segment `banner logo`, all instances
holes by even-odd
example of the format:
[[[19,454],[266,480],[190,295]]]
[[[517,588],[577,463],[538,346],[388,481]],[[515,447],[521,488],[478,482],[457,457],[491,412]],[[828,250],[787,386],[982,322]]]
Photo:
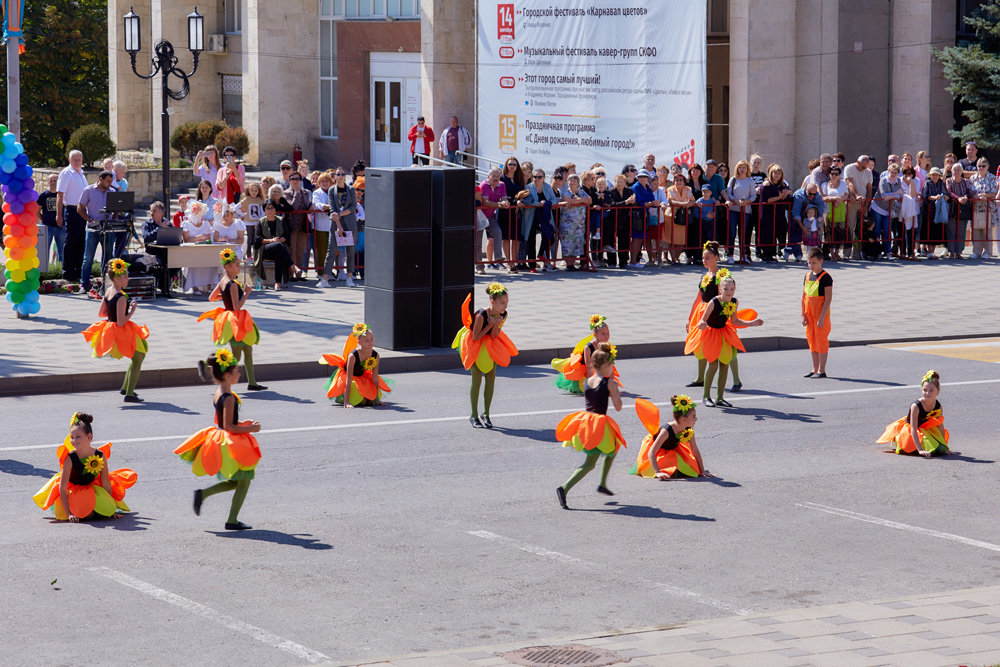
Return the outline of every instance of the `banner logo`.
[[[499,117],[499,149],[501,153],[513,153],[517,151],[517,119],[516,115],[502,114]]]
[[[514,14],[514,3],[497,4],[497,36],[499,41],[513,41],[515,37]]]
[[[695,164],[695,149],[696,143],[694,139],[691,139],[689,146],[676,153],[673,158],[675,164],[688,168],[694,164]]]

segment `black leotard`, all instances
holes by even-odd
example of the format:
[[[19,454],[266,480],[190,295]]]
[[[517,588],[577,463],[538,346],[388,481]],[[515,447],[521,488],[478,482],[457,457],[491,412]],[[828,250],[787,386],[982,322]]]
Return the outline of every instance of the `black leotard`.
[[[86,486],[91,484],[98,476],[84,471],[83,461],[80,458],[78,452],[73,451],[68,454],[72,465],[69,477],[69,482],[78,485]],[[95,455],[103,459],[103,452],[99,450],[95,450]]]
[[[925,410],[921,401],[917,400],[911,405],[916,405],[918,408],[918,419],[917,421],[918,425],[922,424],[927,421],[929,412]],[[935,401],[935,405],[932,411],[941,409],[939,401]],[[909,412],[904,419],[909,420]]]
[[[223,303],[226,310],[230,311],[234,311],[234,303],[231,296],[230,290],[230,286],[235,283],[238,290],[238,299],[242,299],[244,291],[239,283],[234,280],[229,280],[220,287],[221,294]]]
[[[610,393],[608,386],[609,377],[602,377],[597,387],[591,388],[589,384],[585,385],[584,393],[586,410],[588,412],[605,415],[607,412]]]
[[[224,392],[215,403],[214,405],[216,413],[216,421],[219,428],[223,428],[223,413],[225,400],[226,396],[232,396],[234,399],[232,423],[236,424],[239,420],[239,402],[236,398],[235,395],[229,392]]]
[[[352,375],[355,377],[361,376],[365,371],[358,349],[355,349],[352,354],[354,355],[355,359]],[[370,358],[377,360],[378,358],[378,353],[374,350],[372,350]]]
[[[667,431],[668,435],[667,439],[662,445],[660,449],[668,451],[678,448],[677,447],[680,443],[678,436],[673,430],[669,423],[659,427],[663,430]]]
[[[126,311],[127,311],[129,300],[127,296],[121,292],[117,292],[109,301],[106,296],[104,299],[106,304],[106,317],[109,322],[117,323],[117,303],[120,298],[125,297],[126,301]]]
[[[711,309],[706,320],[709,327],[717,329],[724,328],[729,320],[729,317],[724,316],[722,312],[724,305],[721,299],[716,299],[711,302]],[[736,304],[735,298],[730,303]]]

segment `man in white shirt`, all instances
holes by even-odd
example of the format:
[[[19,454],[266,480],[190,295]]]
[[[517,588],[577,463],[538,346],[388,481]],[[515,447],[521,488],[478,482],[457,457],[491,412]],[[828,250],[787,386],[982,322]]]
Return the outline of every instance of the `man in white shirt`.
[[[872,171],[868,167],[869,155],[860,155],[855,163],[846,166],[844,173],[844,179],[847,183],[849,195],[848,199],[846,223],[848,242],[844,248],[844,258],[849,259],[852,255],[853,241],[860,233],[858,217],[866,210],[865,202],[871,200],[873,177]]]
[[[464,126],[460,126],[457,116],[451,116],[449,126],[442,134],[440,138],[440,150],[442,158],[453,164],[463,166],[463,157],[460,153],[468,150],[472,142],[470,133]]]
[[[86,223],[77,211],[81,196],[88,183],[82,169],[83,157],[81,151],[75,150],[69,153],[69,165],[61,171],[58,177],[57,188],[56,225],[65,229],[65,241],[63,251],[63,279],[74,283],[80,280],[85,243]]]

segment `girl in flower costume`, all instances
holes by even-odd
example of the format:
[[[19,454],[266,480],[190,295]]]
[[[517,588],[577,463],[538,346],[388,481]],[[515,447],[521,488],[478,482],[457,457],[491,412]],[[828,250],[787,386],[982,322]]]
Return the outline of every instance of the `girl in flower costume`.
[[[696,441],[693,428],[697,420],[696,408],[693,400],[688,395],[676,395],[671,397],[673,420],[660,426],[660,412],[654,404],[644,399],[637,399],[635,408],[639,417],[649,434],[644,438],[635,464],[629,472],[643,477],[666,480],[678,473],[689,477],[714,476],[705,469]]]
[[[106,464],[110,456],[111,442],[100,448],[93,448],[92,415],[77,412],[73,414],[70,424],[70,431],[57,451],[62,471],[51,478],[33,497],[36,504],[44,510],[52,507],[56,519],[77,522],[83,519],[104,517],[117,518],[117,511],[131,511],[124,501],[125,491],[136,483],[137,477],[135,472],[126,468],[109,471]]]
[[[754,311],[748,309],[745,313],[754,315],[755,320],[743,320],[737,312],[738,302],[734,297],[736,286],[735,280],[731,277],[725,277],[719,285],[720,295],[712,298],[706,305],[700,321],[693,327],[689,328],[684,354],[694,354],[699,360],[704,359],[708,364],[704,385],[703,404],[709,407],[733,407],[730,403],[724,399],[725,384],[728,376],[728,365],[735,355],[736,350],[746,351],[737,334],[736,327],[762,326],[763,322]],[[717,399],[713,402],[710,396],[710,389],[716,373],[718,373]]]
[[[618,387],[612,380],[613,370],[610,345],[605,342],[599,344],[592,356],[591,363],[594,372],[584,383],[585,410],[568,415],[560,421],[556,428],[555,437],[566,447],[571,447],[586,454],[586,460],[556,492],[561,507],[567,510],[566,495],[570,489],[592,470],[601,456],[605,456],[600,481],[597,492],[607,495],[614,495],[607,487],[607,477],[619,448],[627,445],[619,426],[607,413],[609,398],[617,412],[621,410],[622,402]]]
[[[142,364],[148,350],[147,340],[149,333],[147,326],[137,326],[131,319],[137,307],[137,302],[130,299],[124,291],[128,283],[128,264],[118,257],[109,261],[105,269],[109,285],[101,302],[99,316],[107,319],[94,323],[81,333],[93,349],[93,356],[99,358],[108,355],[116,359],[127,357],[131,359],[120,393],[124,395],[124,402],[138,403],[143,401],[135,392]]]
[[[227,248],[220,252],[220,258],[225,274],[210,294],[209,301],[223,301],[223,307],[218,307],[203,313],[198,318],[198,322],[210,318],[214,321],[213,332],[213,342],[218,346],[230,345],[233,355],[238,363],[242,357],[248,380],[248,390],[259,391],[268,388],[256,382],[254,368],[252,347],[260,341],[259,330],[248,311],[243,308],[246,301],[253,289],[249,284],[245,287],[236,279],[240,268],[240,261],[233,249]],[[199,370],[204,376],[204,369]]]
[[[690,334],[691,330],[700,322],[705,309],[710,301],[719,294],[719,286],[722,280],[732,276],[728,268],[719,268],[719,242],[709,240],[703,244],[702,264],[706,267],[707,272],[700,281],[699,288],[691,308],[685,330],[686,334]],[[733,383],[732,390],[738,392],[743,388],[739,376],[738,356],[735,351],[729,366],[733,376]],[[702,387],[708,362],[702,358],[698,358],[698,371],[696,380],[688,383],[687,387]],[[748,320],[753,319],[757,316],[748,310],[744,313],[739,313],[740,317]]]
[[[225,525],[226,530],[246,530],[252,527],[239,521],[238,516],[254,474],[254,470],[261,457],[261,451],[253,433],[259,432],[260,424],[255,421],[239,421],[240,398],[230,390],[240,379],[239,363],[230,351],[220,347],[203,364],[211,369],[212,377],[219,387],[214,396],[215,425],[200,430],[175,449],[174,453],[191,463],[193,473],[198,476],[215,475],[222,481],[206,489],[195,491],[193,507],[196,515],[200,515],[201,506],[205,498],[222,492],[233,491],[233,496],[229,516]]]
[[[921,398],[912,403],[907,415],[889,424],[882,435],[877,441],[879,444],[892,443],[896,454],[917,454],[926,457],[947,455],[950,451],[948,444],[950,436],[948,430],[943,427],[943,410],[937,398],[940,392],[940,375],[932,369],[921,380]]]
[[[366,323],[356,323],[344,346],[343,355],[323,354],[318,363],[332,366],[337,369],[326,383],[327,397],[348,408],[360,405],[382,405],[382,392],[391,392],[391,382],[380,376],[378,367],[379,355],[373,348],[374,339],[372,331]]]
[[[593,335],[584,338],[578,342],[569,358],[563,359],[556,358],[551,361],[551,366],[560,373],[552,383],[558,388],[576,394],[583,394],[585,380],[594,373],[591,364],[591,356],[599,343],[609,343],[610,331],[606,317],[600,314],[595,314],[590,317],[589,325]],[[618,371],[614,368],[613,379],[621,386]],[[611,345],[612,364],[616,356],[616,346]]]
[[[490,415],[497,365],[504,367],[509,366],[510,358],[518,354],[516,346],[501,329],[507,317],[508,291],[501,283],[493,282],[487,286],[486,291],[490,301],[490,305],[471,314],[471,292],[462,305],[463,326],[456,335],[452,345],[453,350],[458,348],[464,367],[472,373],[472,383],[470,391],[471,413],[470,422],[474,428],[493,428]],[[483,414],[478,414],[479,389],[485,376],[485,386],[483,391],[484,409]]]

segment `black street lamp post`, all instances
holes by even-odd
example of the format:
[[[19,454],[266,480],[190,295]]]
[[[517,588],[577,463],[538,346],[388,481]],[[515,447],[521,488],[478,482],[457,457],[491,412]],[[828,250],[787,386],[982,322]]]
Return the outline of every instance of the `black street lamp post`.
[[[124,29],[125,51],[130,55],[132,68],[135,74],[143,79],[151,79],[159,74],[162,78],[161,91],[162,95],[161,126],[162,179],[163,201],[166,208],[166,218],[170,218],[170,145],[168,100],[182,100],[187,97],[190,91],[189,79],[197,71],[200,53],[204,50],[204,18],[195,7],[194,12],[187,16],[188,28],[188,50],[192,53],[193,63],[192,69],[188,74],[177,67],[178,61],[172,43],[163,39],[156,41],[151,59],[151,72],[147,75],[140,74],[136,68],[136,57],[141,48],[140,29],[140,19],[131,8],[129,13],[123,17]],[[173,75],[181,80],[180,90],[169,89],[169,75]]]

